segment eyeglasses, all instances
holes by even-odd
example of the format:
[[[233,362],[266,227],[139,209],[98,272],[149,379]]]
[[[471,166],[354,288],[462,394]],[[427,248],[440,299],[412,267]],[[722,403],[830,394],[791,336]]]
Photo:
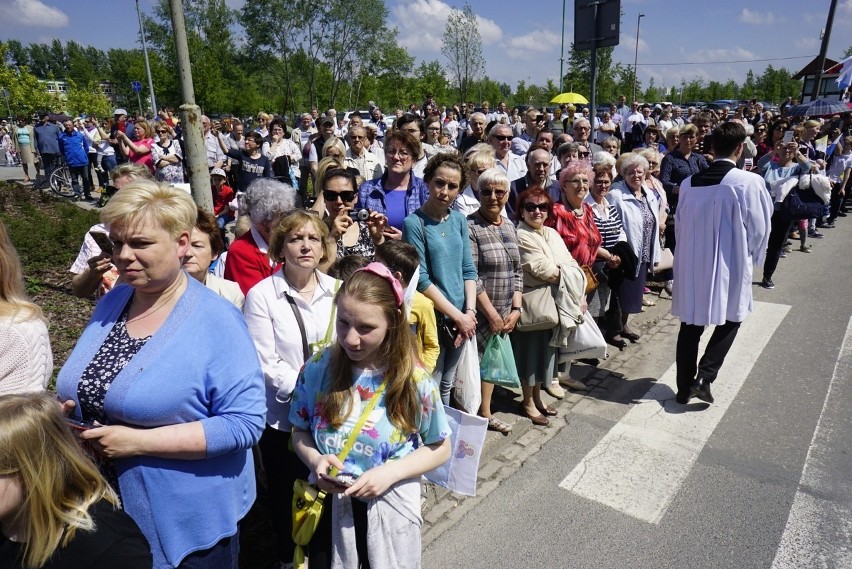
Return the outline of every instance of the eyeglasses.
[[[159,134],[166,134],[169,132],[166,130],[157,130],[156,133]]]
[[[531,213],[536,211],[547,212],[548,210],[548,205],[545,203],[536,203],[528,202],[523,205],[524,211]]]
[[[363,136],[351,135],[350,134],[350,139],[354,141],[367,139]]]
[[[452,191],[459,189],[459,184],[454,182],[449,182],[441,178],[434,178],[431,183],[437,188],[440,189],[447,188]]]
[[[504,190],[480,189],[479,194],[484,197],[489,198],[493,195],[497,199],[501,199],[508,193]]]
[[[492,135],[492,138],[499,141],[511,141],[514,137],[510,135],[498,135],[494,134],[496,135]]]
[[[344,202],[349,202],[355,199],[356,195],[356,191],[349,191],[337,192],[329,190],[323,190],[322,194],[325,201],[330,202],[334,202],[340,199]]]
[[[588,151],[584,152],[578,152],[578,156],[582,158],[587,158],[590,156],[590,152]]]
[[[386,157],[396,158],[397,157],[403,159],[409,158],[413,155],[406,150],[387,150],[386,153]]]

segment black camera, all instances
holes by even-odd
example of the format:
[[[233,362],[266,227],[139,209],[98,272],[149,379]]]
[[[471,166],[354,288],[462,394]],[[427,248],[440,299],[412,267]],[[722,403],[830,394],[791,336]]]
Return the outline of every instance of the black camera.
[[[353,221],[367,221],[370,215],[370,211],[367,209],[359,209],[357,210],[353,210],[348,213]]]

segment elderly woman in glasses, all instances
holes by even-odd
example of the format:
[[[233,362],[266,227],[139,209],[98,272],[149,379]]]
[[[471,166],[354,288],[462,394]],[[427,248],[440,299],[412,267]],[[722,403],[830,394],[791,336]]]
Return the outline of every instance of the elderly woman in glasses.
[[[171,129],[163,123],[158,123],[155,132],[158,137],[158,142],[151,147],[151,151],[155,168],[155,173],[157,180],[173,184],[178,183],[184,183],[183,164],[183,154],[179,143],[171,138]]]
[[[653,191],[648,188],[645,175],[649,167],[647,159],[636,152],[622,160],[619,168],[622,180],[614,184],[607,197],[621,218],[628,243],[632,252],[637,258],[635,273],[626,275],[618,290],[618,298],[622,313],[622,330],[619,336],[632,342],[637,342],[640,336],[627,326],[629,315],[641,312],[644,291],[648,269],[658,263],[660,258],[659,233],[659,203]]]
[[[477,341],[480,353],[484,352],[487,341],[495,334],[506,334],[512,332],[520,317],[523,283],[517,235],[514,225],[503,215],[504,207],[509,197],[509,178],[502,169],[494,166],[478,175],[479,210],[467,216],[472,258],[477,270],[478,277],[476,282],[477,300]],[[493,416],[491,410],[491,401],[494,385],[487,382],[481,382],[482,401],[479,412],[487,421],[490,429],[506,434],[511,431],[511,427]],[[538,411],[531,409],[525,412],[528,417],[535,418],[541,416]]]

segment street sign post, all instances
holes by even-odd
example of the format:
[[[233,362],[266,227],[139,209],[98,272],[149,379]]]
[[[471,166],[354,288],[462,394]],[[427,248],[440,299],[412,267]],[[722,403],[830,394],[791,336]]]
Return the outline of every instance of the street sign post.
[[[620,30],[620,0],[575,0],[574,48],[579,51],[591,50],[590,59],[590,94],[589,98],[590,110],[590,131],[589,139],[592,144],[595,139],[596,97],[596,79],[597,55],[596,51],[598,47],[609,47],[618,45]]]
[[[139,110],[139,115],[144,114],[143,112],[141,98],[142,83],[137,80],[131,81],[131,88],[137,95],[138,106]]]

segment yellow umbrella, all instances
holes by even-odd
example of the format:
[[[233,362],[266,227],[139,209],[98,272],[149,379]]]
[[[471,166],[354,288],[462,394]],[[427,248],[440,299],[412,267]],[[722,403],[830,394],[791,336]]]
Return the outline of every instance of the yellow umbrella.
[[[580,94],[572,92],[568,92],[566,93],[562,93],[554,97],[550,102],[556,104],[588,104],[588,100]]]

